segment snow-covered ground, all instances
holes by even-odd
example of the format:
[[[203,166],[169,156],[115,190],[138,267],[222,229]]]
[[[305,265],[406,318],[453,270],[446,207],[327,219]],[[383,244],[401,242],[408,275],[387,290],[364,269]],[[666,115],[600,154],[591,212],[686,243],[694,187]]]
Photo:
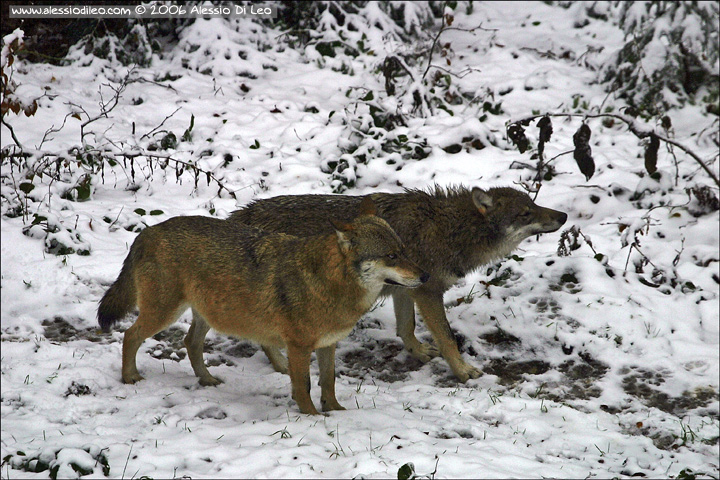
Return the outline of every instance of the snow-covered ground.
[[[321,171],[322,162],[342,156],[338,139],[349,134],[343,120],[354,115],[351,91],[384,89],[383,76],[374,70],[386,54],[409,47],[369,38],[386,51],[325,58],[312,46],[303,54],[282,45],[280,33],[245,20],[200,20],[183,32],[179,46],[135,72],[115,111],[92,124],[93,142],[129,151],[146,133],[173,132],[179,140],[194,118],[191,141],[180,141],[173,156],[212,171],[237,196],[234,200],[201,174],[197,187],[190,171],[177,180],[173,168],[150,170],[144,161],[121,164],[94,177],[89,201],[62,199],[53,181],[36,188],[28,222],[2,214],[2,478],[47,478],[51,471],[33,472],[40,464],[55,468],[58,477],[156,478],[395,478],[403,464],[412,463],[417,475],[439,478],[695,478],[718,478],[719,212],[700,214],[685,188],[712,183],[683,152],[659,149],[659,182],[644,173],[643,148],[623,124],[589,120],[596,173],[586,182],[570,153],[554,160],[556,175],[541,187],[536,203],[569,213],[567,225],[581,229],[580,247],[564,257],[557,254],[560,231],[524,241],[513,257],[471,274],[445,295],[447,314],[466,360],[483,369],[484,376],[460,385],[441,357],[423,365],[401,349],[390,299],[379,303],[337,347],[337,398],[348,410],[317,418],[300,414],[290,395],[289,377],[276,373],[256,345],[210,333],[205,355],[212,372],[226,380],[220,387],[200,388],[181,345],[191,319],[188,312],[168,331],[144,342],[137,363],[146,380],[130,386],[120,382],[122,334],[130,319],[108,335],[97,331],[96,304],[118,273],[139,225],[151,225],[177,215],[226,215],[255,198],[332,191],[331,176]],[[575,12],[537,2],[475,2],[474,13],[456,12],[454,25],[477,31],[449,30],[441,37],[452,44],[452,65],[436,63],[464,75],[452,81],[502,107],[502,113],[479,120],[475,108],[458,106],[454,113],[411,120],[406,131],[426,137],[432,150],[426,159],[403,161],[401,170],[380,160],[358,165],[354,194],[456,184],[485,187],[527,181],[533,174],[513,162],[536,163],[505,140],[505,122],[544,112],[577,112],[578,103],[597,107],[608,99],[593,70],[622,45],[622,31],[601,20],[574,29]],[[118,63],[86,57],[79,50],[72,66],[15,63],[18,96],[40,99],[35,117],[7,116],[25,147],[38,147],[44,132],[82,106],[92,115],[129,71]],[[67,242],[90,249],[90,255],[45,253],[43,240],[22,233],[34,213],[50,212],[50,221],[81,234]],[[697,134],[714,121],[696,106],[670,111],[675,137],[709,160],[718,148]],[[572,137],[582,121],[556,118],[546,158],[572,150]],[[81,121],[69,116],[64,127],[42,146],[58,152],[79,143]],[[487,147],[450,153],[442,149],[469,136],[484,139]],[[317,365],[312,361],[313,397],[318,405]],[[12,183],[3,179],[3,203],[12,192]],[[2,147],[12,144],[8,129],[2,126]],[[419,338],[432,340],[419,320]],[[526,132],[536,143],[534,121]]]

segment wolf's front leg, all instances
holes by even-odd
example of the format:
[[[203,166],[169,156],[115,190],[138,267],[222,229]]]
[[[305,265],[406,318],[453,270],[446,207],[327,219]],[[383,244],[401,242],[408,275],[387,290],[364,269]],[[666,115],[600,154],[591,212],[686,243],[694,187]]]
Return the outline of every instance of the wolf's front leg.
[[[440,352],[451,368],[456,377],[462,382],[466,382],[470,378],[478,378],[483,374],[480,370],[465,362],[462,358],[457,346],[454,334],[449,325],[445,312],[442,293],[420,292],[413,292],[412,294],[419,309],[421,315],[436,342],[440,348]]]
[[[414,301],[406,292],[401,291],[393,293],[393,303],[396,320],[396,328],[397,334],[402,340],[405,348],[412,356],[425,363],[429,362],[431,359],[440,355],[438,348],[430,344],[420,342],[415,335],[415,318]]]
[[[340,410],[346,410],[337,402],[335,391],[335,344],[330,346],[317,349],[316,354],[318,360],[320,375],[321,397],[321,407],[323,411]]]
[[[312,350],[307,347],[294,344],[287,342],[287,347],[289,371],[292,387],[292,396],[302,413],[313,415],[318,415],[320,414],[315,407],[310,396],[310,380],[309,367]]]

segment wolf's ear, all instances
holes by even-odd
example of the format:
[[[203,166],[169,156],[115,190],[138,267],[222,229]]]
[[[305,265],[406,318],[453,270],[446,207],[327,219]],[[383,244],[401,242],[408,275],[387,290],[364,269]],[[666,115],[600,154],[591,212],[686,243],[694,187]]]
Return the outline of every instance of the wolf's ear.
[[[377,209],[375,204],[370,196],[365,196],[359,206],[358,215],[377,215]]]
[[[477,187],[474,187],[472,191],[472,199],[474,204],[478,210],[483,216],[487,215],[487,211],[492,208],[493,202],[491,197],[484,191]]]
[[[333,226],[337,235],[338,239],[338,243],[341,249],[341,251],[345,252],[349,251],[351,247],[350,232],[354,230],[354,228],[352,224],[344,222],[331,219],[330,222]]]

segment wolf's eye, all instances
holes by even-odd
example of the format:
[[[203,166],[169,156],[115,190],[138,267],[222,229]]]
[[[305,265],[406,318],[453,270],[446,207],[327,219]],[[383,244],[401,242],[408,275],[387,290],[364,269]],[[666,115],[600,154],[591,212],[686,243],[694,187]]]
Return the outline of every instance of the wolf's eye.
[[[524,211],[518,215],[521,217],[526,218],[530,216],[530,211]]]
[[[388,259],[393,260],[397,259],[397,255],[393,253],[389,254],[387,256]]]

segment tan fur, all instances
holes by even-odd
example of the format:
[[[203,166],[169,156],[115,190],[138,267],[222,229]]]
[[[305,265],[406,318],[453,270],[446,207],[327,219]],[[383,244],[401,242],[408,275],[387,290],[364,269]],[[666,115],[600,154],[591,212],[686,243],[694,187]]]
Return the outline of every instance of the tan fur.
[[[377,206],[378,214],[388,222],[407,246],[407,256],[430,274],[430,281],[416,289],[408,290],[385,286],[380,295],[393,295],[398,334],[411,354],[425,362],[441,353],[461,382],[478,376],[482,373],[462,359],[443,307],[443,294],[462,277],[481,266],[510,254],[521,241],[533,235],[555,231],[564,224],[567,214],[537,205],[526,194],[512,188],[503,187],[486,190],[459,187],[444,189],[437,187],[432,191],[408,190],[402,194],[376,193],[365,197],[336,195],[315,195],[281,196],[257,201],[231,215],[228,221],[242,223],[271,231],[303,236],[326,229],[327,220],[331,215],[341,219],[349,218],[364,198],[371,197]],[[415,335],[415,306],[418,310],[438,347],[419,342]],[[284,365],[281,353],[271,347],[264,350],[277,370],[282,371]]]
[[[361,316],[371,307],[386,281],[417,288],[429,276],[404,255],[401,242],[386,222],[373,214],[375,208],[369,200],[360,207],[361,215],[351,222],[335,222],[336,231],[323,235],[300,238],[282,234],[270,234],[243,224],[204,217],[177,217],[146,229],[136,238],[126,259],[121,274],[102,299],[98,311],[100,325],[106,330],[136,305],[140,308],[137,320],[125,333],[123,345],[122,378],[125,383],[134,383],[142,379],[136,367],[136,353],[145,339],[167,328],[190,306],[193,310],[193,321],[185,340],[191,365],[202,385],[216,385],[222,382],[210,374],[203,361],[203,342],[210,328],[229,335],[252,339],[267,348],[287,348],[288,364],[279,359],[276,368],[287,369],[291,377],[292,395],[303,413],[318,414],[310,397],[309,368],[311,352],[316,349],[320,370],[321,398],[323,411],[343,409],[334,396],[334,344],[347,335]]]

